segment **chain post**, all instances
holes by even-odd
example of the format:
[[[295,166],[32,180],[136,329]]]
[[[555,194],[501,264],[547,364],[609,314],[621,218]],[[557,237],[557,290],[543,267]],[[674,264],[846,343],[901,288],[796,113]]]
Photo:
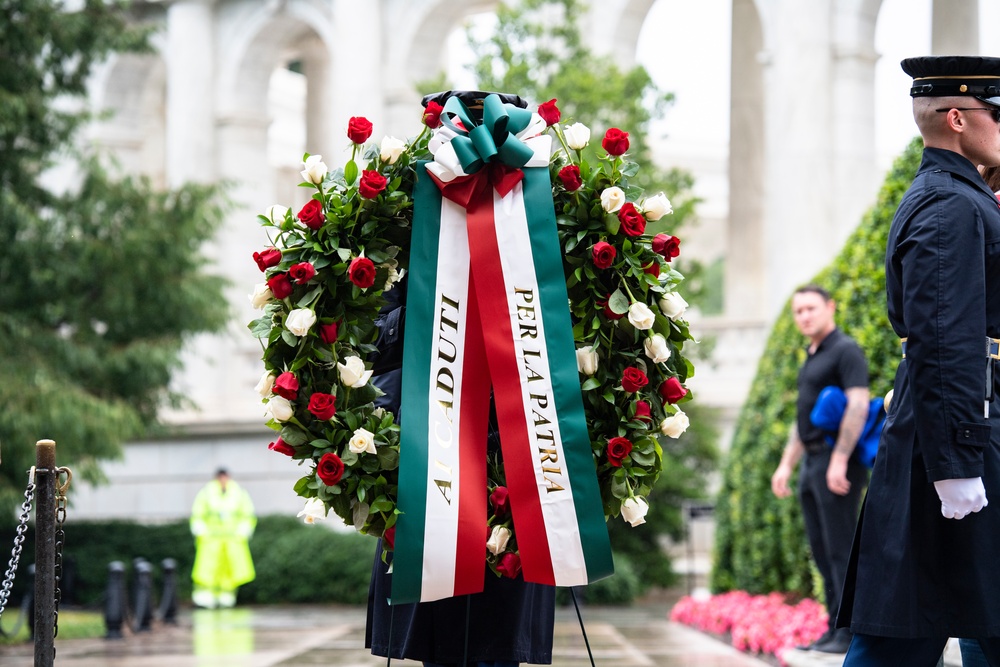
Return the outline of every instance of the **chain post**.
[[[55,653],[54,639],[55,617],[55,563],[56,541],[56,485],[58,474],[55,463],[55,442],[51,440],[41,440],[36,443],[36,467],[37,489],[35,512],[36,543],[34,667],[53,667]]]

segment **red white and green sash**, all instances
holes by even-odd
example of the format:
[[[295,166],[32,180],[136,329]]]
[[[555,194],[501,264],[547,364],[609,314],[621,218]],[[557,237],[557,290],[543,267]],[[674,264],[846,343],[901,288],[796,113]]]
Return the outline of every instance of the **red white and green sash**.
[[[503,459],[523,575],[527,581],[565,586],[585,584],[613,573],[610,547],[583,408],[548,170],[549,137],[538,135],[545,122],[492,96],[485,103],[483,124],[476,127],[459,101],[452,97],[444,109],[460,118],[462,129],[448,122],[431,143],[436,162],[418,165],[409,278],[402,387],[398,521],[393,565],[392,604],[425,601],[482,591],[487,534],[486,438],[491,384],[500,428]]]

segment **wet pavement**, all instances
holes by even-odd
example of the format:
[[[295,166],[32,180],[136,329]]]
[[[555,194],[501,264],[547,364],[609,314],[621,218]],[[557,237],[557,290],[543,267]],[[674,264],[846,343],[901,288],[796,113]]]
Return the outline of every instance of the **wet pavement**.
[[[239,607],[228,610],[181,610],[177,625],[156,625],[152,631],[126,636],[122,639],[56,640],[56,667],[301,667],[317,665],[328,667],[375,667],[388,664],[386,659],[371,655],[364,647],[365,609],[358,607],[330,606],[267,607]],[[581,607],[581,611],[595,667],[766,667],[769,663],[742,653],[719,640],[668,620],[669,603],[653,603],[622,607]],[[553,667],[579,667],[591,664],[574,608],[556,609]],[[30,667],[34,664],[32,645],[0,647],[0,664],[4,667]],[[419,662],[392,660],[388,667],[419,667]]]

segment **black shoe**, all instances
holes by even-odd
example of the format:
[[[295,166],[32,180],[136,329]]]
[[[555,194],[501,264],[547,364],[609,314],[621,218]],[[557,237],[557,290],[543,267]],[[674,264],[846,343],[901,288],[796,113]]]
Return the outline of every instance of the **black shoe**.
[[[850,646],[853,635],[847,628],[842,628],[835,631],[832,637],[823,643],[817,643],[812,650],[826,653],[839,654],[846,654]]]
[[[834,635],[834,630],[828,629],[824,634],[809,644],[805,645],[801,645],[794,647],[798,650],[807,651],[814,650],[817,646],[830,640]]]

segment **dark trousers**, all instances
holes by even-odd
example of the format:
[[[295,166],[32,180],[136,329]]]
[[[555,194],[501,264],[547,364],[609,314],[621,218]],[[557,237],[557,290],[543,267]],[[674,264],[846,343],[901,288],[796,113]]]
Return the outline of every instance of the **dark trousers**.
[[[867,469],[852,457],[849,462],[847,475],[852,487],[847,495],[841,496],[830,491],[827,485],[826,475],[832,449],[824,445],[823,449],[814,453],[806,453],[800,472],[798,489],[807,536],[814,560],[823,580],[830,630],[834,629],[849,561],[860,508],[862,492],[868,480]]]
[[[860,634],[855,634],[842,667],[936,667],[947,642],[948,637],[924,638],[891,638]],[[990,667],[1000,667],[1000,638],[978,639],[978,641]]]

